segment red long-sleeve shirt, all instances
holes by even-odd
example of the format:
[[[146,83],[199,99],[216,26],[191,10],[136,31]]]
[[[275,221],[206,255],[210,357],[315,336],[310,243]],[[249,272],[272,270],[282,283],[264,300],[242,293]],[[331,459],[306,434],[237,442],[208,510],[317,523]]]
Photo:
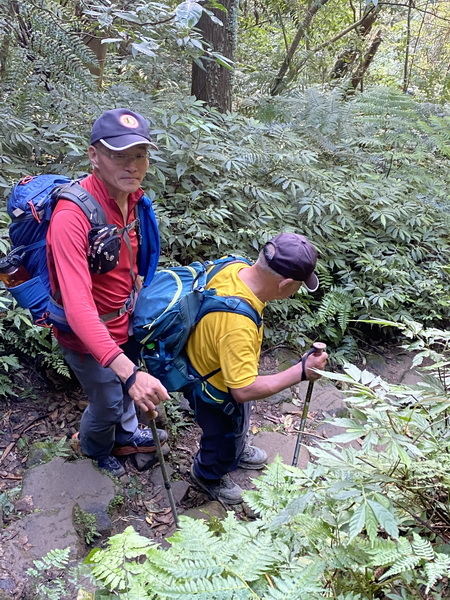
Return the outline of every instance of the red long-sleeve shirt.
[[[93,355],[103,366],[107,366],[122,352],[119,346],[128,340],[129,315],[126,313],[104,324],[98,316],[107,314],[121,308],[131,293],[132,287],[132,276],[130,272],[130,254],[126,243],[122,240],[118,266],[108,273],[101,275],[92,274],[89,270],[87,258],[88,246],[88,236],[91,226],[81,209],[72,201],[61,199],[54,210],[47,236],[47,255],[52,293],[59,289],[66,317],[74,333],[67,333],[54,328],[55,336],[62,345],[72,350]],[[97,200],[104,210],[109,224],[116,224],[120,229],[125,225],[122,214],[115,200],[111,198],[105,186],[93,173],[81,181],[81,185]],[[134,207],[144,192],[140,189],[128,197],[128,212],[127,225],[135,219]],[[134,227],[129,234],[132,248],[131,268],[137,276],[136,258],[138,246],[136,231]]]

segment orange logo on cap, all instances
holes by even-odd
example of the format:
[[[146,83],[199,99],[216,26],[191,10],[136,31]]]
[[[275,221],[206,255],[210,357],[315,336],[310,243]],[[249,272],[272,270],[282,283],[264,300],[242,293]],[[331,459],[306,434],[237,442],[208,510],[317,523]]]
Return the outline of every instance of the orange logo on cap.
[[[137,128],[139,125],[137,119],[133,116],[129,114],[125,114],[120,116],[119,120],[122,125],[129,128]]]

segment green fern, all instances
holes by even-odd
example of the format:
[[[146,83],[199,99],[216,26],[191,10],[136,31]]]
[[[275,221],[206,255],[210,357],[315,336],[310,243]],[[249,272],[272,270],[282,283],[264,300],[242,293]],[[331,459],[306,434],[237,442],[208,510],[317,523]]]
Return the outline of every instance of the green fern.
[[[435,555],[435,559],[433,562],[429,562],[425,565],[424,569],[427,576],[426,589],[427,594],[430,590],[430,589],[434,587],[437,581],[443,578],[448,578],[450,574],[450,558],[447,554],[437,553]]]
[[[449,399],[437,397],[433,386],[415,387],[413,397],[408,386],[391,386],[366,370],[347,364],[342,374],[327,373],[327,377],[346,383],[349,416],[332,421],[347,430],[344,435],[358,435],[365,439],[359,448],[342,447],[338,436],[309,449],[315,460],[302,470],[284,464],[278,457],[255,482],[256,489],[244,492],[244,500],[258,516],[253,522],[239,522],[233,513],[229,513],[219,528],[181,516],[179,530],[169,539],[170,547],[164,550],[129,529],[109,541],[108,548],[91,553],[90,562],[99,581],[120,598],[163,600],[170,598],[203,599],[315,599],[330,597],[342,600],[359,600],[396,594],[407,600],[415,600],[414,589],[441,590],[445,594],[450,568],[450,558],[439,537],[450,525],[450,514],[446,501],[450,484],[446,474],[450,443],[447,426],[434,406]],[[438,331],[433,331],[433,339],[439,339]],[[415,331],[424,331],[416,323]]]

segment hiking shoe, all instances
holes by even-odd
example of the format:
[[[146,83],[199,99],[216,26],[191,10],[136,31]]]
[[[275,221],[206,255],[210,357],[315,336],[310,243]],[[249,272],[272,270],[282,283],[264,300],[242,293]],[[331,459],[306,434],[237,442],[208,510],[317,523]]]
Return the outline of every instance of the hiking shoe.
[[[268,457],[265,451],[257,447],[246,444],[243,452],[239,460],[238,467],[245,469],[253,469],[258,470],[264,468]]]
[[[133,445],[139,447],[146,447],[155,446],[155,444],[151,430],[152,429],[139,429],[132,440],[129,445]],[[160,443],[162,444],[168,439],[168,435],[165,430],[157,429],[157,431]]]
[[[235,483],[231,478],[229,474],[224,475],[220,480],[208,480],[196,475],[194,470],[194,466],[192,464],[190,472],[192,480],[196,483],[196,485],[208,494],[212,498],[216,500],[221,501],[227,504],[238,504],[243,502],[242,493],[242,488]]]
[[[155,442],[152,433],[150,429],[139,429],[132,440],[127,445],[115,444],[112,453],[115,456],[125,456],[140,453],[154,453],[156,450]],[[158,435],[161,445],[167,440],[168,436],[167,432],[157,428]]]
[[[107,458],[97,460],[97,465],[99,469],[106,471],[116,477],[122,477],[126,472],[126,470],[118,459],[112,456],[105,457]]]

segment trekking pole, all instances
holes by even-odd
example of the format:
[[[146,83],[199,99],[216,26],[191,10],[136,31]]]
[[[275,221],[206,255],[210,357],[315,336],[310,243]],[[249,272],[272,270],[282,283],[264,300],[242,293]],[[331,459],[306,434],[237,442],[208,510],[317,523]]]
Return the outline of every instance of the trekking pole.
[[[298,459],[308,412],[314,385],[314,381],[309,381],[304,403],[298,435],[292,462],[292,466],[297,466]],[[306,369],[306,358],[312,354],[319,356],[326,348],[326,344],[319,342],[315,342],[302,360],[303,368]]]
[[[178,516],[171,486],[166,467],[166,463],[163,454],[160,441],[157,430],[154,416],[148,420],[150,420],[150,426],[152,433],[153,438],[155,443],[156,451],[158,457],[161,470],[165,487],[167,491],[167,494],[170,506],[174,519],[176,528],[178,525]],[[149,417],[152,411],[148,411]]]

